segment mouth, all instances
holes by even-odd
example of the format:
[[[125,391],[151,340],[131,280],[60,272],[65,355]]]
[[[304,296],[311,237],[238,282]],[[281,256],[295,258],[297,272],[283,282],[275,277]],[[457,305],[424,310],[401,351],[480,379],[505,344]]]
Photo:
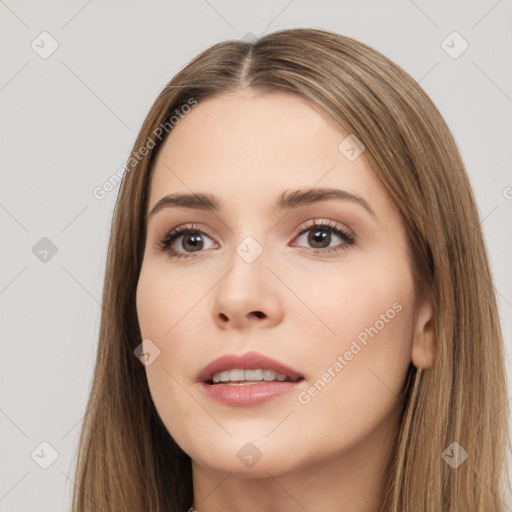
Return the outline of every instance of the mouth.
[[[227,354],[211,362],[200,372],[197,379],[200,383],[205,393],[211,398],[224,404],[232,406],[250,406],[260,404],[291,392],[304,380],[304,376],[297,371],[276,360],[255,352],[251,352],[241,355]]]

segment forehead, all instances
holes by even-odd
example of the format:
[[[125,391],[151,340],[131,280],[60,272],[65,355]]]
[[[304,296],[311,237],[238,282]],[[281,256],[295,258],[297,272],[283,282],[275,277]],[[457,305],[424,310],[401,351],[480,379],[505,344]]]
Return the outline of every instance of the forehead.
[[[166,139],[154,165],[151,182],[149,206],[154,205],[162,195],[177,191],[184,192],[211,192],[225,201],[238,202],[242,206],[250,201],[271,203],[285,188],[341,187],[360,195],[373,196],[384,193],[381,184],[363,157],[350,161],[339,151],[339,145],[348,135],[308,102],[294,94],[284,93],[259,94],[245,90],[212,98],[201,102],[183,117]]]

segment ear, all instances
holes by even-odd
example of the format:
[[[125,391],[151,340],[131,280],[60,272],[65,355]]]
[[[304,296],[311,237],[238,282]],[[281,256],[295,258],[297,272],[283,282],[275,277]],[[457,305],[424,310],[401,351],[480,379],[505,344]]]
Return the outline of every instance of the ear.
[[[430,300],[425,300],[423,304],[419,309],[414,327],[413,336],[412,359],[414,366],[420,369],[425,369],[432,366],[436,357],[436,348],[437,342],[435,334],[435,321],[433,313],[433,309]]]

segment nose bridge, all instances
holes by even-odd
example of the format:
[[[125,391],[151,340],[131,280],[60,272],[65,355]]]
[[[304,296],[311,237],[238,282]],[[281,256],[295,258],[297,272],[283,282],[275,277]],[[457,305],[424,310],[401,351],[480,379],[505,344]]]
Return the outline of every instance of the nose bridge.
[[[259,260],[261,265],[261,260],[266,259],[261,257],[264,252],[264,240],[262,240],[263,236],[258,234],[259,241],[252,235],[248,235],[236,246],[235,251],[238,257],[246,263],[247,265],[251,265]]]
[[[222,320],[223,325],[230,322],[233,326],[239,327],[259,319],[272,323],[277,322],[282,314],[281,305],[276,287],[274,282],[275,278],[267,267],[268,260],[266,252],[263,246],[263,241],[259,242],[255,236],[247,235],[234,248],[229,260],[229,270],[216,288],[214,306],[214,317]]]
[[[241,301],[245,298],[256,298],[264,288],[270,273],[266,267],[267,260],[267,256],[262,243],[258,242],[254,236],[250,235],[245,237],[235,247],[229,259],[229,264],[230,270],[221,284],[221,288],[228,289],[229,293],[236,294]]]

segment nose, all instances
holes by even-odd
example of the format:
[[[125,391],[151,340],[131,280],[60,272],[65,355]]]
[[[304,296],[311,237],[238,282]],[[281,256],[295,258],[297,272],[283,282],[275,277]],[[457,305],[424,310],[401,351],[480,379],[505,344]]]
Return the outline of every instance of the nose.
[[[235,253],[231,261],[232,265],[230,269],[215,289],[215,296],[212,313],[216,324],[222,329],[238,329],[271,327],[281,322],[284,313],[282,301],[280,296],[281,291],[279,281],[271,270],[266,266],[266,259],[262,253],[255,261],[249,263]]]

